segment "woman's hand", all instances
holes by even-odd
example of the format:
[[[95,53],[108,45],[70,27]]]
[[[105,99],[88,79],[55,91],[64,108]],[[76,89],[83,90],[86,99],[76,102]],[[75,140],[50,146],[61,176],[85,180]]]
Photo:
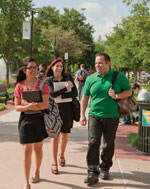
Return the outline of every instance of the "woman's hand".
[[[30,110],[37,111],[39,110],[38,105],[39,104],[34,102],[30,103],[25,100],[23,98],[21,101],[21,105],[24,106],[28,106],[26,107]]]
[[[73,83],[70,81],[68,81],[66,85],[67,90],[69,90],[73,87]]]
[[[40,110],[39,109],[37,105],[39,103],[31,102],[33,103],[29,103],[28,106],[28,110],[36,111]]]
[[[22,99],[21,101],[21,105],[24,106],[28,105],[29,104],[26,100]]]

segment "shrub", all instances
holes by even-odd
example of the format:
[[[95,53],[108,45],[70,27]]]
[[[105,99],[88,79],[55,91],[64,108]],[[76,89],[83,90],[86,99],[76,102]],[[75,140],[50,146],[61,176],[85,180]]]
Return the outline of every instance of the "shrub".
[[[1,104],[0,102],[0,111],[5,109],[5,104]]]

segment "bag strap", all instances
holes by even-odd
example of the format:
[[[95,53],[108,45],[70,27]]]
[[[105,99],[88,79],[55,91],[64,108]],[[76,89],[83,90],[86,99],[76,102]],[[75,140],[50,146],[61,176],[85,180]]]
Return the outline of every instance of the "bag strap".
[[[113,89],[116,78],[119,72],[115,71],[114,72],[112,76],[112,89]]]
[[[50,78],[48,77],[40,83],[39,89],[42,91],[43,88],[45,83],[49,83],[48,82]],[[52,104],[51,105],[52,107],[51,112],[52,112],[54,108],[55,99],[54,101],[54,99],[50,94],[49,99],[50,100]]]
[[[40,88],[41,92],[44,86],[44,84],[48,82],[49,78],[48,77],[40,83],[39,90]]]

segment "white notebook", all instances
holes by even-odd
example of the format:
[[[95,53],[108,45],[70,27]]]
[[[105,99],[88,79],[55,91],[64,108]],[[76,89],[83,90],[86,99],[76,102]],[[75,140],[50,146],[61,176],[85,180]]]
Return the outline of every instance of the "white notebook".
[[[68,81],[63,81],[65,82],[55,82],[53,83],[54,87],[54,91],[60,90],[64,88],[66,86],[67,82]],[[72,101],[72,98],[64,98],[66,99],[59,98],[55,98],[55,102],[57,103],[61,103],[70,102]],[[65,92],[70,92],[71,90],[71,89],[67,91]]]

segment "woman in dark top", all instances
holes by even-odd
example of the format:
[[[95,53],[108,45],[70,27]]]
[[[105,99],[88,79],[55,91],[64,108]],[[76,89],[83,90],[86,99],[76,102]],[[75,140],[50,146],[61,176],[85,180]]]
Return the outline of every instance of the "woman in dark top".
[[[72,104],[72,98],[76,97],[77,95],[77,89],[74,83],[73,79],[71,75],[67,73],[64,73],[64,64],[62,59],[60,58],[56,58],[58,59],[53,60],[51,64],[47,67],[46,73],[46,77],[50,77],[49,78],[47,83],[49,87],[51,92],[51,96],[55,98],[55,99],[58,104],[60,115],[63,121],[63,124],[61,129],[60,138],[60,150],[59,165],[61,166],[65,166],[65,160],[64,155],[68,140],[68,133],[70,133],[73,126]],[[58,137],[56,138],[52,138],[51,140],[52,156],[53,160],[52,167],[52,173],[54,174],[58,174],[57,158],[58,150]],[[58,88],[56,89],[57,84],[60,84]]]

